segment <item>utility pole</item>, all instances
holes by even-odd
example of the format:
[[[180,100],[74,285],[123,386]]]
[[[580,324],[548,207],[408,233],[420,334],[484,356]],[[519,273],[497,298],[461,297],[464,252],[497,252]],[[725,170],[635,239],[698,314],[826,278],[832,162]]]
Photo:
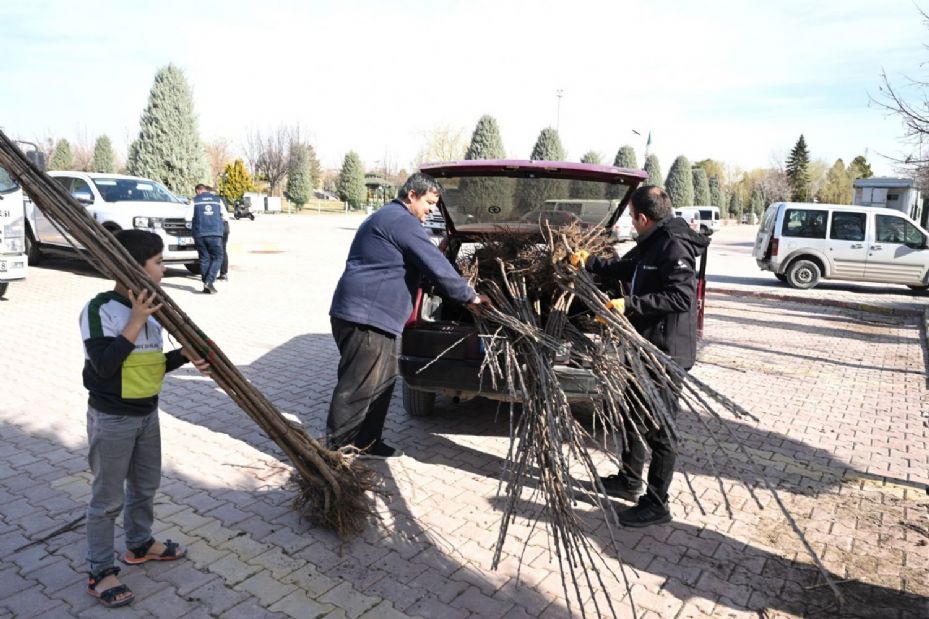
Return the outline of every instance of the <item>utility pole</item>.
[[[557,89],[556,92],[557,101],[556,116],[556,131],[559,131],[560,127],[560,105],[564,92],[562,89]]]

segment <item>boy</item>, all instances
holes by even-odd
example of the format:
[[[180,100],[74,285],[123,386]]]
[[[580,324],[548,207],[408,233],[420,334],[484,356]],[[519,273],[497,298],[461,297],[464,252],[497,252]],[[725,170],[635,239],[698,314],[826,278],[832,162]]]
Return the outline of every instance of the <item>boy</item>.
[[[93,476],[92,493],[87,513],[87,535],[89,568],[88,592],[107,607],[124,606],[134,599],[133,593],[117,579],[119,568],[114,565],[114,524],[117,515],[122,509],[127,551],[123,557],[124,563],[139,564],[151,560],[174,560],[182,558],[187,552],[169,540],[158,542],[151,537],[154,494],[160,483],[161,451],[158,415],[158,397],[165,373],[174,370],[190,360],[203,373],[208,373],[209,364],[186,350],[174,350],[165,355],[162,351],[162,327],[152,316],[161,306],[154,295],[144,290],[136,294],[117,283],[113,291],[99,294],[81,311],[80,324],[85,351],[83,382],[89,393],[87,418],[88,458]],[[163,241],[156,234],[139,230],[123,230],[115,236],[155,283],[161,282],[165,269],[162,259]]]

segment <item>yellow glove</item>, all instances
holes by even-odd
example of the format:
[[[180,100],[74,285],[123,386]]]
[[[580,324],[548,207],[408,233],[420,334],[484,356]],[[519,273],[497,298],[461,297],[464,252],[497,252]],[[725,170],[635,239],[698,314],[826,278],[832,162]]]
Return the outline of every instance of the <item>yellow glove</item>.
[[[585,250],[580,250],[573,253],[569,256],[569,262],[572,267],[579,268],[584,268],[589,257],[590,257],[590,253]]]
[[[612,299],[605,304],[606,309],[609,310],[614,311],[620,314],[624,314],[625,303],[623,298],[619,298],[615,299]],[[599,315],[595,317],[596,322],[603,324],[607,324],[607,321]]]

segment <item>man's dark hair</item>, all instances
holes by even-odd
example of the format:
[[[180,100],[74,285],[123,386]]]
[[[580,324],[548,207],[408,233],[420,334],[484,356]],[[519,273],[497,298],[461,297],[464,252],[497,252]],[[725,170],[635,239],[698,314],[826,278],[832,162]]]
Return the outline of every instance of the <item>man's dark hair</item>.
[[[162,239],[156,234],[142,230],[121,230],[114,235],[119,242],[124,247],[140,266],[144,266],[147,261],[153,257],[163,252],[164,246]]]
[[[636,213],[645,215],[649,219],[655,221],[660,221],[673,215],[672,203],[669,195],[660,187],[656,185],[645,185],[639,187],[633,194],[631,200],[631,204]]]
[[[195,190],[196,192],[205,191],[211,191],[210,187],[202,183],[200,183],[195,186]]]
[[[439,182],[431,176],[420,172],[411,175],[400,188],[396,197],[405,203],[409,193],[411,191],[420,197],[430,192],[441,194],[442,188]]]

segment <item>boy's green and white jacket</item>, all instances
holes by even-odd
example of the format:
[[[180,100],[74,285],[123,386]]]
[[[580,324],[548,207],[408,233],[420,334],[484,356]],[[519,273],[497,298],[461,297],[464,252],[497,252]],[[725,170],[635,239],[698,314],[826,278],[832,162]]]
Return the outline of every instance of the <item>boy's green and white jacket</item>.
[[[85,353],[83,382],[89,393],[88,404],[98,411],[111,414],[137,416],[147,415],[157,409],[158,399],[165,373],[180,367],[187,361],[178,350],[163,353],[162,326],[151,316],[134,343],[121,335],[129,320],[131,313],[131,302],[112,290],[98,295],[85,306],[80,315],[80,325]]]

